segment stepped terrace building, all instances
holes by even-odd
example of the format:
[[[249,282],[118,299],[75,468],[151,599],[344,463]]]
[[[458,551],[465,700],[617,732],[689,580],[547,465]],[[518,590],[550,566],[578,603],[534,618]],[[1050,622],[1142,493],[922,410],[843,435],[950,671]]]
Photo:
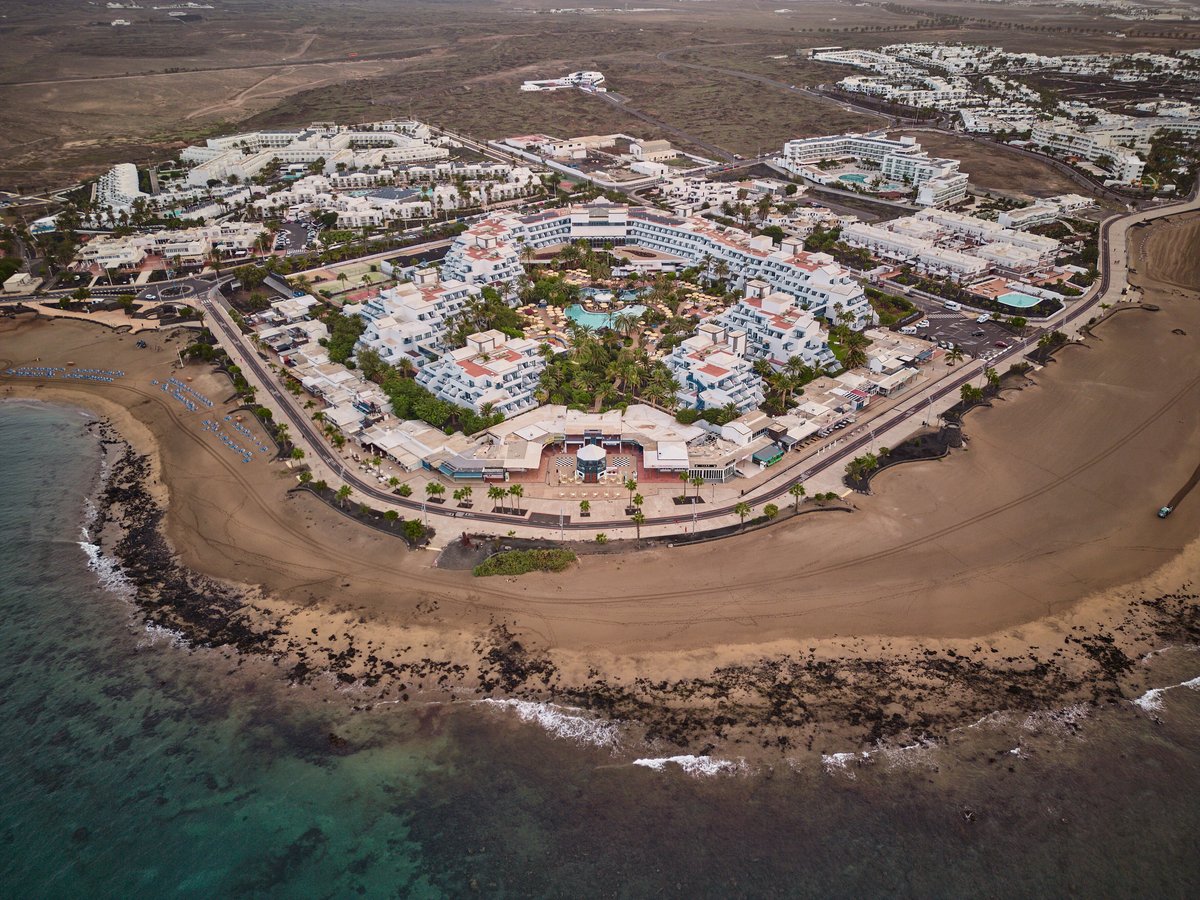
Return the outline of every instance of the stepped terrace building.
[[[539,353],[540,343],[529,339],[508,339],[497,329],[469,335],[466,345],[425,366],[417,376],[418,383],[442,399],[460,406],[466,406],[481,414],[485,407],[508,416],[537,406],[534,396],[546,361]]]
[[[746,284],[746,297],[715,318],[714,322],[729,329],[731,334],[742,333],[746,336],[741,352],[753,359],[765,359],[779,370],[793,357],[800,357],[807,365],[820,368],[836,365],[836,359],[828,345],[827,334],[813,314],[802,307],[793,296],[780,292],[772,292],[766,281],[752,280]]]
[[[712,409],[735,406],[740,414],[755,408],[763,401],[762,383],[745,354],[746,332],[739,330],[729,329],[716,322],[704,322],[695,334],[681,343],[664,361],[681,386],[676,396],[682,406],[699,410]]]
[[[404,282],[361,304],[346,304],[342,310],[348,315],[360,315],[365,321],[366,327],[357,344],[358,348],[367,348],[376,351],[384,362],[394,366],[406,358],[418,369],[440,356],[447,349],[445,345],[449,319],[462,310],[468,301],[480,294],[479,288],[460,281],[439,279],[437,271],[432,268],[415,271],[412,282]]]
[[[713,266],[724,263],[735,288],[754,280],[765,282],[772,291],[789,294],[802,309],[832,321],[843,311],[851,317],[853,327],[860,328],[875,323],[875,316],[859,283],[828,254],[804,252],[800,239],[786,239],[778,246],[767,236],[753,237],[740,229],[722,226],[702,218],[677,216],[649,209],[600,202],[524,215],[505,213],[490,217],[457,237],[443,263],[443,276],[477,285],[514,283],[521,272],[524,253],[582,240],[595,247],[610,247],[628,260],[622,271],[675,271],[694,266]]]

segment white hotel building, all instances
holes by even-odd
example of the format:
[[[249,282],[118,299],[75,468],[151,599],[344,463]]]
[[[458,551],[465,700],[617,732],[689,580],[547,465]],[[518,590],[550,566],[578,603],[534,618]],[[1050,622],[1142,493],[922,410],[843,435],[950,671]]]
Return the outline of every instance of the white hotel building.
[[[244,180],[257,174],[274,161],[284,164],[311,164],[322,160],[324,174],[337,173],[339,164],[345,169],[385,167],[390,164],[424,162],[449,158],[449,149],[431,144],[427,139],[430,133],[426,125],[415,122],[385,122],[351,127],[322,124],[299,130],[251,132],[209,139],[204,146],[187,147],[180,155],[181,161],[193,165],[187,176],[190,184],[203,187],[211,180],[226,181],[232,176]]]
[[[169,260],[176,259],[183,264],[205,264],[213,252],[229,255],[242,255],[252,250],[260,237],[266,233],[265,227],[256,223],[230,222],[187,229],[134,234],[124,237],[97,237],[80,247],[76,259],[86,265],[97,264],[107,269],[138,266],[149,255],[155,255]]]
[[[917,190],[917,204],[929,206],[951,205],[966,199],[969,176],[958,171],[959,160],[930,157],[913,137],[888,138],[881,133],[861,134],[848,134],[799,139],[787,142],[777,163],[791,173],[821,184],[838,184],[838,175],[824,173],[816,164],[826,160],[857,160],[877,164],[883,177],[914,186]]]
[[[384,362],[396,367],[405,357],[419,370],[446,351],[445,341],[449,319],[460,311],[470,299],[479,295],[480,288],[455,280],[440,280],[436,269],[417,270],[413,282],[404,282],[361,304],[347,304],[342,309],[347,315],[356,314],[363,318],[366,326],[356,346],[376,351]]]
[[[504,213],[482,221],[457,237],[443,263],[443,276],[478,285],[514,282],[522,274],[522,249],[536,250],[583,240],[594,246],[634,246],[654,252],[653,259],[629,258],[628,270],[676,270],[723,261],[729,269],[731,282],[738,288],[755,279],[766,283],[771,290],[791,295],[797,304],[815,316],[833,320],[843,311],[851,315],[853,327],[861,328],[874,323],[875,316],[860,285],[830,255],[804,252],[798,239],[786,239],[778,246],[767,236],[752,237],[739,229],[721,226],[701,218],[676,216],[640,207],[598,203],[552,210],[526,216]]]
[[[95,191],[95,202],[100,209],[111,208],[116,212],[129,211],[137,199],[148,199],[149,195],[142,192],[139,186],[139,177],[137,167],[131,163],[121,163],[114,166],[98,180]]]
[[[681,386],[676,396],[681,406],[698,410],[717,409],[732,405],[741,413],[755,408],[763,402],[762,382],[753,370],[753,364],[746,354],[746,332],[729,328],[716,321],[701,323],[696,334],[682,342],[663,360]]]
[[[468,336],[466,347],[457,349],[424,367],[417,376],[417,382],[443,400],[481,412],[485,405],[507,417],[538,406],[534,396],[546,363],[539,352],[541,344],[530,339],[508,339],[496,329]]]
[[[728,329],[730,334],[744,333],[746,339],[741,345],[741,351],[752,359],[766,359],[777,369],[782,368],[792,357],[800,357],[808,365],[821,369],[836,365],[836,359],[828,345],[828,335],[816,318],[789,294],[771,291],[766,281],[752,280],[746,284],[746,296],[724,312],[714,318],[713,322]]]

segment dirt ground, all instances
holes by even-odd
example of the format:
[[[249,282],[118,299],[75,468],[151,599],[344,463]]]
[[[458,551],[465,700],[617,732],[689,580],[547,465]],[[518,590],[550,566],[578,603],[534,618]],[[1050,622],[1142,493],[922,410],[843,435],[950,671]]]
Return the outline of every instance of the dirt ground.
[[[1030,197],[1044,197],[1067,193],[1081,193],[1081,187],[1066,175],[1048,163],[1011,152],[1006,152],[996,146],[943,132],[917,129],[891,132],[892,137],[911,135],[932,155],[953,158],[961,161],[960,170],[969,174],[973,185],[1010,194],[1023,194]]]
[[[616,2],[585,13],[550,13],[550,3],[456,3],[452,17],[441,3],[406,2],[402,16],[388,0],[349,0],[333,5],[315,0],[272,0],[200,10],[198,22],[173,23],[162,10],[124,10],[130,28],[108,25],[115,12],[64,0],[10,0],[0,27],[0,90],[7,126],[0,138],[0,187],[58,187],[120,161],[147,162],[168,157],[184,143],[246,125],[303,125],[316,119],[371,120],[414,115],[486,138],[538,131],[567,135],[621,130],[652,138],[668,134],[617,106],[578,93],[520,94],[519,81],[589,67],[607,72],[612,87],[639,109],[679,131],[735,152],[751,153],[797,136],[871,125],[873,119],[846,113],[837,105],[774,91],[726,76],[669,66],[657,54],[695,48],[678,57],[804,83],[823,78],[827,67],[769,57],[823,44],[863,46],[898,40],[990,40],[1015,49],[1158,49],[1195,44],[1195,38],[1146,36],[1153,31],[1187,32],[1097,18],[1089,11],[911,1],[918,13],[820,0],[788,12],[727,0],[635,12]],[[946,13],[1020,24],[1021,28],[944,27],[897,31]],[[1115,40],[1108,31],[1143,35]]]

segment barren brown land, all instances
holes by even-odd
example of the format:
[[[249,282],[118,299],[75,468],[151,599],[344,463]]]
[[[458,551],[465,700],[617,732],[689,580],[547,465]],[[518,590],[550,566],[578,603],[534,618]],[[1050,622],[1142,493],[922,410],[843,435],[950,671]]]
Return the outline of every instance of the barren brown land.
[[[679,67],[658,56],[670,51],[672,60],[762,75],[800,86],[834,79],[838,71],[801,60],[771,58],[816,45],[872,46],[898,40],[994,42],[1016,50],[1155,50],[1196,45],[1195,25],[1122,22],[1079,8],[912,1],[904,4],[869,4],[816,0],[782,13],[770,4],[737,2],[679,3],[644,11],[607,1],[581,12],[553,13],[553,3],[399,2],[392,0],[223,0],[181,22],[154,8],[111,10],[67,0],[9,0],[0,19],[0,100],[5,127],[0,134],[0,187],[34,190],[97,174],[116,161],[148,162],[170,157],[183,142],[250,125],[303,125],[314,120],[370,120],[412,115],[486,139],[537,130],[566,135],[621,130],[688,143],[682,134],[744,155],[780,145],[787,138],[878,124],[879,119],[720,72]],[[521,94],[521,79],[553,75],[584,67],[604,70],[625,105],[575,93]],[[982,165],[966,166],[978,182],[988,181]],[[131,20],[129,27],[110,26],[117,16]]]
[[[153,584],[142,592],[146,615],[199,641],[269,650],[295,680],[333,670],[360,701],[428,696],[512,696],[568,702],[623,721],[661,745],[700,748],[719,744],[841,750],[846,742],[935,734],[996,709],[1034,709],[1079,699],[1113,701],[1139,690],[1129,659],[1167,643],[1197,639],[1194,581],[1200,574],[1200,498],[1188,497],[1166,521],[1154,512],[1191,477],[1200,456],[1200,307],[1199,214],[1188,214],[1133,231],[1131,256],[1152,311],[1132,308],[1106,320],[1083,346],[1068,347],[1025,388],[968,417],[969,448],[940,461],[883,472],[852,515],[814,516],[706,546],[586,557],[564,574],[488,580],[432,567],[436,557],[354,523],[306,493],[290,492],[295,480],[280,463],[242,462],[201,429],[198,417],[149,382],[168,376],[176,338],[159,335],[140,351],[132,338],[78,322],[6,321],[0,327],[4,364],[64,360],[127,371],[113,384],[0,380],[2,395],[67,400],[97,409],[149,459],[135,473],[153,487],[145,504],[168,504],[164,534],[184,567],[222,579],[240,600],[217,603],[201,584],[191,605],[163,604]],[[217,399],[231,392],[222,377],[195,363],[184,371],[197,389]],[[116,503],[118,521],[137,502]]]

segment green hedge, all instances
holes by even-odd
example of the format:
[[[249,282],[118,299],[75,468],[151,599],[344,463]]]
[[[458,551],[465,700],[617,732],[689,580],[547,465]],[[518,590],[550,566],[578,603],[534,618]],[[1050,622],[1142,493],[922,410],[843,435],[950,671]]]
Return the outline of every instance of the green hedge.
[[[555,572],[562,571],[577,560],[574,552],[560,549],[547,549],[545,550],[503,551],[492,556],[474,568],[473,574],[478,577],[497,575],[518,575],[533,571],[544,571]]]

